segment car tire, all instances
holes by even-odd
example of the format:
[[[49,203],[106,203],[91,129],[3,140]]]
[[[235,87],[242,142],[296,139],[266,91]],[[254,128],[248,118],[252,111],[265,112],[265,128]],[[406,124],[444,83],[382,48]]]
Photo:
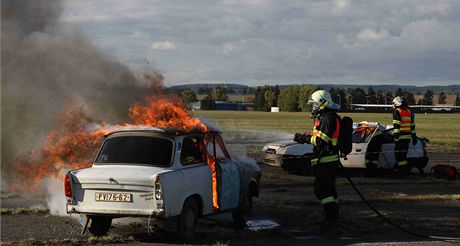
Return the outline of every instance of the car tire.
[[[101,236],[107,234],[107,233],[109,230],[112,222],[112,218],[108,217],[100,216],[94,216],[90,217],[91,221],[91,225],[88,229],[90,232],[91,233],[96,236]]]
[[[190,198],[188,199],[187,199],[183,206],[183,208],[178,221],[178,232],[182,239],[186,240],[190,240],[193,239],[194,233],[196,228],[199,215],[199,212],[198,205],[195,199],[191,198]]]
[[[232,212],[232,215],[234,223],[234,227],[237,229],[243,229],[246,225],[246,223],[249,219],[251,215],[253,203],[253,198],[252,194],[248,193],[248,194],[243,201],[239,208],[238,208]]]

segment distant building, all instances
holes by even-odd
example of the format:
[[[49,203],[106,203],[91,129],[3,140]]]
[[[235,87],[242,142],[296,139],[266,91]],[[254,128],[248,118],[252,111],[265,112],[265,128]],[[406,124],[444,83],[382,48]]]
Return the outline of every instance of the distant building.
[[[253,110],[255,104],[251,103],[247,103],[231,101],[215,101],[203,99],[202,101],[189,103],[188,106],[191,110],[231,110],[240,111]]]
[[[242,103],[238,102],[220,101],[215,101],[214,108],[212,109],[217,110],[246,110],[245,106]]]
[[[454,106],[453,105],[441,104],[436,104],[433,106],[437,106],[436,107],[431,109],[431,110],[436,111],[455,111],[455,109],[450,106]],[[446,106],[445,108],[442,106]]]
[[[201,102],[197,101],[199,102],[192,102],[188,104],[189,108],[189,109],[194,110],[200,110],[201,108]]]

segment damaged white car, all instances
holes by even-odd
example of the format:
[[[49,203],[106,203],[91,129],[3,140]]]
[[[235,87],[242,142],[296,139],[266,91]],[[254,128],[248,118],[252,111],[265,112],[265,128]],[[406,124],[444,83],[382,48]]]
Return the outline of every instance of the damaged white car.
[[[95,235],[107,234],[113,218],[128,217],[148,217],[156,226],[161,227],[165,221],[174,221],[178,232],[186,239],[193,235],[199,217],[231,210],[236,225],[241,226],[245,224],[251,212],[253,197],[258,197],[261,169],[254,163],[245,163],[232,160],[218,131],[180,133],[157,128],[139,130],[123,130],[108,134],[92,166],[88,168],[69,171],[65,177],[65,195],[67,199],[67,213],[76,213],[86,216],[85,228]]]
[[[377,168],[381,170],[384,169],[393,169],[395,165],[396,161],[394,149],[393,129],[389,126],[383,125],[377,122],[365,122],[353,123],[353,145],[352,152],[340,160],[344,167],[351,168],[366,168],[365,160],[366,154],[369,154],[369,144],[371,139],[379,133],[382,133],[383,141],[380,153],[378,153],[378,161]],[[313,153],[313,146],[309,144],[300,144],[292,140],[290,141],[284,141],[268,144],[263,147],[264,157],[264,163],[273,166],[278,166],[289,173],[303,175],[308,175],[312,173],[310,160]],[[411,167],[415,167],[421,170],[427,165],[428,161],[426,146],[429,139],[417,137],[418,141],[415,145],[411,143],[407,154],[408,161]]]

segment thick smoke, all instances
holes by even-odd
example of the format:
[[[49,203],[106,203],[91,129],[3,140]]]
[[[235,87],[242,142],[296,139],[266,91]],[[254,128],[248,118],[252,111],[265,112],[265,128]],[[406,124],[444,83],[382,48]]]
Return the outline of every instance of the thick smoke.
[[[27,157],[33,148],[39,146],[48,132],[55,127],[57,117],[65,103],[70,101],[82,108],[86,116],[96,121],[119,122],[126,118],[128,108],[133,102],[142,100],[147,91],[147,84],[136,78],[127,67],[108,54],[104,53],[91,44],[85,35],[75,26],[64,25],[58,21],[63,8],[61,0],[34,1],[16,0],[1,0],[1,13],[2,17],[1,30],[1,81],[2,85],[1,96],[1,146],[2,190],[5,190],[7,182],[15,179],[12,166],[20,159]],[[157,75],[154,80],[162,80],[161,75]]]

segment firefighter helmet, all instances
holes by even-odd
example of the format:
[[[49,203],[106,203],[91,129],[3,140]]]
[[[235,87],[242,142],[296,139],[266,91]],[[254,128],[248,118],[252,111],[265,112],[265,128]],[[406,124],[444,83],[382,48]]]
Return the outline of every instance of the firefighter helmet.
[[[405,101],[402,97],[398,96],[394,98],[392,102],[392,103],[394,107],[398,107],[402,106],[405,102]]]
[[[332,100],[331,97],[330,93],[324,90],[316,90],[311,96],[308,102],[308,104],[313,104],[313,110],[322,110],[325,108],[336,109],[340,109],[340,105],[335,104]]]

